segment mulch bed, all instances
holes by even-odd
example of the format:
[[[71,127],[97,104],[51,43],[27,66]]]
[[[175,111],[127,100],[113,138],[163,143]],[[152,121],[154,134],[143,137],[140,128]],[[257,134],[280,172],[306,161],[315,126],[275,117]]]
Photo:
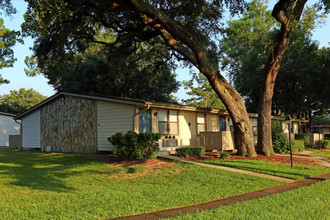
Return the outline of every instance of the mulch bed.
[[[145,166],[148,170],[151,169],[160,168],[166,166],[172,166],[176,163],[164,160],[158,159],[148,159],[143,161],[137,160],[123,160],[119,157],[115,155],[108,154],[101,157],[100,156],[101,161],[105,163],[110,166],[119,167],[128,167]]]
[[[171,162],[166,160],[158,159],[150,159],[142,161],[136,160],[123,160],[119,157],[115,155],[109,154],[99,156],[100,160],[105,163],[109,166],[122,167],[126,167],[145,166],[148,171],[152,170],[156,168],[161,168],[167,166],[174,166],[175,162]],[[188,157],[192,160],[201,161],[206,159],[215,160],[222,160],[226,161],[231,160],[266,160],[271,163],[291,163],[290,156],[285,155],[267,156],[258,154],[257,157],[247,157],[234,155],[230,155],[228,159],[221,159],[211,154],[207,154],[197,157]],[[293,156],[293,163],[298,164],[320,166],[319,162],[312,159]]]

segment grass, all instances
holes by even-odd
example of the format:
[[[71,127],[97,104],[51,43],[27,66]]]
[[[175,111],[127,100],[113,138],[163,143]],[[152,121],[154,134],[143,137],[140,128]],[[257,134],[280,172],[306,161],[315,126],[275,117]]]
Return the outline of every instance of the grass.
[[[238,203],[210,210],[182,215],[171,219],[181,220],[192,219],[267,219],[316,219],[321,220],[329,219],[330,213],[329,205],[330,203],[330,180],[325,180],[312,185],[265,197],[253,200]]]
[[[291,169],[290,164],[271,163],[266,160],[203,160],[203,162],[208,163],[231,167],[246,170],[277,176],[294,179],[302,179],[317,175],[323,173],[329,172],[330,168],[321,167],[304,165],[294,164],[294,169]]]
[[[314,155],[325,157],[330,158],[330,151],[328,150],[329,151],[324,150],[314,149],[309,148],[305,150],[311,151],[313,152],[313,156]]]
[[[143,166],[131,168],[126,167],[111,167],[98,161],[81,155],[50,153],[33,153],[13,152],[6,149],[0,149],[0,219],[103,219],[158,210],[197,203],[235,195],[280,184],[281,182],[217,169],[182,163],[176,163],[172,166],[168,166],[146,173]]]

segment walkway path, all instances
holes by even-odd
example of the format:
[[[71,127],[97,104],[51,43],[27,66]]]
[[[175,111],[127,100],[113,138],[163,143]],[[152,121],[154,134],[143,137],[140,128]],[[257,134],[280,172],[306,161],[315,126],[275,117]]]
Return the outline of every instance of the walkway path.
[[[173,208],[165,210],[152,212],[148,213],[144,213],[136,215],[113,218],[112,220],[118,219],[119,220],[135,220],[148,219],[148,220],[164,218],[168,217],[172,217],[186,213],[201,211],[216,208],[222,206],[233,204],[237,202],[250,200],[270,195],[283,192],[301,187],[310,185],[323,180],[330,179],[330,172],[305,179],[294,181],[283,185],[279,185],[272,187],[251,192],[243,194],[225,198],[198,204],[195,204],[183,207]]]
[[[167,159],[196,164],[204,166],[227,170],[240,173],[278,180],[288,182],[285,184],[276,186],[247,193],[230,197],[225,198],[202,203],[198,204],[189,205],[189,206],[173,208],[160,211],[157,211],[148,213],[144,213],[136,215],[113,218],[113,220],[117,219],[124,220],[159,219],[162,218],[171,217],[183,214],[188,213],[210,209],[216,208],[222,206],[233,204],[237,202],[249,200],[283,192],[301,187],[310,185],[323,180],[330,179],[330,172],[319,175],[305,179],[299,180],[294,180],[275,176],[248,171],[223,166],[208,164],[204,163],[183,158],[176,157],[163,154],[157,156],[159,157]],[[307,153],[308,156],[315,156],[311,159],[319,160],[325,160],[325,157],[315,158],[319,156],[312,155]],[[306,152],[301,152],[305,155],[306,155]]]
[[[330,158],[320,156],[316,155],[314,155],[312,151],[310,151],[307,150],[305,151],[298,152],[298,154],[293,156],[296,157],[302,157],[306,158],[307,157],[311,159],[315,160],[319,162],[321,166],[328,167],[330,167]]]
[[[174,160],[188,163],[197,164],[203,166],[209,167],[226,170],[239,173],[262,177],[276,180],[288,182],[293,182],[296,180],[280,177],[266,174],[258,173],[256,172],[243,170],[235,168],[228,167],[217,165],[209,164],[201,162],[191,160],[183,158],[167,155],[160,155],[162,156],[157,156],[166,159]]]

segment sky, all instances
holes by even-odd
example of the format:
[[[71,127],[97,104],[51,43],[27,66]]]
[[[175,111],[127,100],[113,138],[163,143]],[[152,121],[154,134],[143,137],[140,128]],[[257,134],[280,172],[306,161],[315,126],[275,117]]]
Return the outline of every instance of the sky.
[[[27,89],[32,88],[37,91],[46,96],[50,96],[56,93],[54,90],[47,82],[49,81],[41,75],[33,77],[29,77],[25,75],[24,69],[27,68],[24,62],[26,56],[30,56],[33,52],[29,49],[33,46],[33,39],[28,38],[24,40],[24,45],[17,42],[14,48],[15,57],[17,60],[12,68],[5,68],[0,70],[0,74],[2,74],[2,77],[9,80],[11,83],[0,85],[0,95],[9,94],[10,90],[18,90],[21,88],[25,88]],[[12,0],[13,5],[17,9],[18,13],[12,16],[12,18],[6,17],[2,14],[2,18],[4,19],[4,23],[5,27],[16,31],[20,30],[20,25],[24,20],[23,16],[27,8],[27,4],[22,0]],[[330,29],[330,18],[327,18],[326,23],[323,27],[318,27],[315,31],[313,35],[313,40],[318,41],[321,47],[325,46],[328,47],[330,41],[329,37]],[[188,80],[192,77],[189,74],[189,69],[183,69],[179,68],[176,72],[177,76],[177,80],[181,81],[184,80]],[[182,86],[176,94],[173,94],[179,98],[179,100],[188,98],[185,91]],[[276,0],[271,0],[269,8],[274,6]],[[309,0],[310,4],[316,2],[316,0]]]

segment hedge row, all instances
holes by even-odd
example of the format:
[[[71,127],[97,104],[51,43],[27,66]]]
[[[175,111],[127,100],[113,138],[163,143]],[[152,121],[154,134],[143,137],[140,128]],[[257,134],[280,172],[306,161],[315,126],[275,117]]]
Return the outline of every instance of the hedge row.
[[[187,147],[183,148],[177,148],[176,151],[179,156],[185,156],[183,157],[194,156],[200,156],[204,154],[205,154],[205,148],[203,147]]]

